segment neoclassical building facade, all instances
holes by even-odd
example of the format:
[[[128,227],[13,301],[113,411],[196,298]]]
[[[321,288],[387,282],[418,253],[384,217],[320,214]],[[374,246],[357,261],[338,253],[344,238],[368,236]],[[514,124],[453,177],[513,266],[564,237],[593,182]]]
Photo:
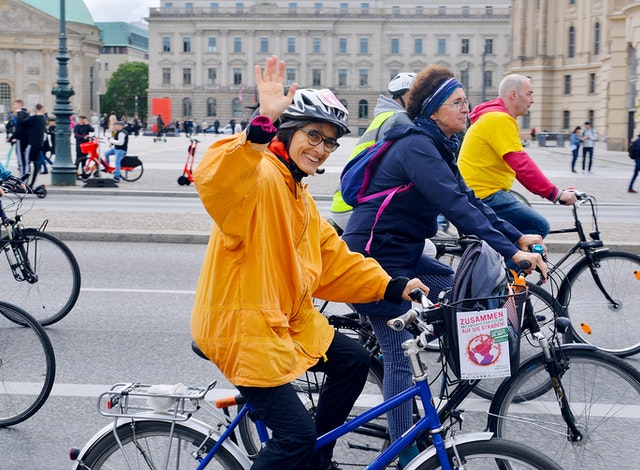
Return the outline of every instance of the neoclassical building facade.
[[[638,69],[637,51],[640,44],[640,2],[627,0],[514,0],[512,10],[511,72],[518,73],[531,77],[534,87],[536,101],[530,110],[529,125],[539,130],[570,132],[577,126],[588,120],[605,140],[610,150],[625,150],[629,138],[636,134],[635,124],[638,101],[637,81]]]
[[[389,80],[400,71],[419,71],[428,64],[436,63],[449,67],[466,86],[468,95],[473,104],[497,96],[497,84],[509,66],[511,1],[468,0],[461,2],[395,0],[357,1],[275,1],[263,0],[239,2],[234,0],[204,1],[163,1],[160,8],[151,8],[149,18],[149,104],[155,98],[171,98],[173,119],[181,120],[190,115],[199,122],[218,119],[224,124],[231,119],[247,119],[256,103],[254,67],[263,64],[268,56],[275,54],[286,61],[286,82],[298,82],[302,87],[331,88],[349,109],[349,122],[354,132],[363,132],[372,118],[378,95],[384,93]]]
[[[10,109],[12,100],[19,98],[24,100],[28,109],[32,110],[36,103],[43,104],[47,112],[52,113],[55,103],[55,97],[51,93],[58,79],[58,66],[57,57],[59,49],[60,25],[60,2],[52,0],[4,0],[0,5],[0,99],[0,120]],[[95,63],[101,48],[99,32],[82,0],[66,0],[66,34],[69,59],[68,72],[70,83],[75,93],[71,98],[72,109],[76,112],[89,112],[94,110],[95,104],[94,83]]]

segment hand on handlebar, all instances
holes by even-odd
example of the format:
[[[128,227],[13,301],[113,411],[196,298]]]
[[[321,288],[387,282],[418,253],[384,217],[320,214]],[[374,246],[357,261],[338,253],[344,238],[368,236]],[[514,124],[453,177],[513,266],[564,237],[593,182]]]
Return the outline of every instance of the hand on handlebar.
[[[414,300],[411,295],[413,290],[418,289],[427,294],[429,293],[430,289],[417,278],[412,278],[407,284],[403,292],[402,297],[405,300],[410,300],[408,301]]]
[[[578,200],[577,192],[572,190],[563,190],[558,201],[560,204],[565,205],[571,205],[575,204]]]
[[[530,274],[534,269],[540,272],[541,276],[541,280],[544,284],[547,278],[547,266],[541,255],[536,253],[526,252],[522,251],[518,251],[512,258],[515,263],[519,265],[526,274]],[[526,264],[521,264],[524,263],[528,263],[528,268]]]

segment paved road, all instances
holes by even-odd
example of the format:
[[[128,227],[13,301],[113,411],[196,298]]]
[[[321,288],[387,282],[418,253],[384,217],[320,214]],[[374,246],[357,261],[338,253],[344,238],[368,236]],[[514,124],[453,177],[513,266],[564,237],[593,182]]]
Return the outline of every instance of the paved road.
[[[197,198],[194,186],[179,186],[177,181],[185,165],[188,141],[184,136],[168,138],[166,143],[154,143],[152,137],[131,137],[129,154],[136,154],[143,160],[145,171],[141,179],[133,183],[121,182],[118,188],[87,188],[79,182],[73,187],[48,187],[47,205],[35,200],[25,222],[35,225],[45,218],[49,218],[49,230],[67,239],[135,240],[183,242],[205,242],[212,222],[197,205],[190,205],[179,211],[172,211],[168,208],[178,198]],[[574,186],[596,196],[601,205],[603,239],[613,245],[623,245],[627,250],[640,252],[640,195],[627,193],[626,190],[633,166],[626,153],[606,151],[604,143],[598,141],[593,174],[569,173],[570,153],[568,149],[552,147],[540,148],[535,144],[526,148],[546,174],[557,184],[563,187]],[[325,164],[325,174],[307,178],[310,190],[319,203],[328,201],[338,184],[339,174],[356,142],[357,137],[341,138],[341,146]],[[571,212],[566,208],[555,207],[530,194],[530,200],[548,215],[554,228],[565,226]],[[90,195],[98,195],[99,201],[80,214],[69,210],[69,200],[63,201],[61,193],[76,196],[79,205]],[[196,153],[196,164],[208,146],[221,136],[208,134],[197,136],[202,140]],[[156,197],[155,202],[132,206],[132,202],[118,197],[125,195]],[[613,204],[626,216],[608,221],[606,215]],[[0,155],[3,160],[8,151],[8,144],[0,139]],[[50,175],[42,175],[39,182],[50,184]],[[10,162],[10,168],[16,171],[15,157]],[[118,201],[116,207],[106,205],[108,201]],[[56,201],[60,202],[60,207],[55,206]],[[167,217],[158,216],[164,212]],[[524,193],[524,189],[516,185]]]

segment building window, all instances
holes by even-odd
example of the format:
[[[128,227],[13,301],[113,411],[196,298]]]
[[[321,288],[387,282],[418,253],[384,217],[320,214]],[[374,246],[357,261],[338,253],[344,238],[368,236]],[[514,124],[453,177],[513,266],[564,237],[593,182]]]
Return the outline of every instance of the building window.
[[[416,16],[423,16],[424,14],[424,7],[423,5],[420,5],[416,6],[416,12],[415,10]]]
[[[316,14],[318,14],[322,12],[323,4],[320,2],[315,2],[314,5],[314,9]]]
[[[192,106],[191,99],[189,98],[184,98],[182,102],[182,114],[184,117],[188,117],[192,115]]]
[[[208,40],[208,52],[213,53],[217,52],[217,38],[215,37],[209,37]]]
[[[594,94],[596,91],[596,74],[594,73],[590,73],[589,76],[589,92],[590,94]]]
[[[339,69],[338,72],[338,86],[342,87],[346,87],[347,85],[347,70],[345,69]]]
[[[563,112],[563,129],[569,129],[570,127],[570,111],[566,110],[564,111]]]
[[[393,69],[389,71],[389,81],[390,81],[396,76],[399,74],[399,70]]]
[[[400,10],[400,6],[398,5],[393,5],[392,8],[392,15],[396,16],[400,16],[401,12]]]
[[[296,51],[296,42],[294,37],[288,37],[287,40],[287,52],[290,53],[295,53]]]
[[[217,69],[215,68],[208,68],[207,71],[207,84],[210,85],[216,85],[217,79]]]
[[[210,4],[210,8],[212,11],[217,13],[218,12],[219,4],[218,2],[211,2]]]
[[[4,83],[0,83],[0,106],[4,106],[4,109],[7,110],[11,109],[11,88],[8,83],[2,82]]]
[[[461,54],[465,55],[469,54],[470,44],[470,40],[467,38],[463,38],[461,41]]]
[[[268,53],[269,51],[269,38],[267,37],[264,37],[260,38],[260,52],[263,53]]]
[[[414,54],[423,54],[423,39],[421,38],[415,38],[414,41]]]
[[[234,37],[233,40],[233,52],[236,53],[241,53],[242,51],[242,38],[240,37]]]
[[[312,72],[312,86],[321,86],[322,81],[321,78],[321,69],[313,69]]]
[[[207,99],[207,116],[216,116],[217,114],[217,104],[215,98],[211,97]]]
[[[191,52],[191,38],[189,37],[183,37],[183,52]]]
[[[238,85],[242,84],[242,69],[240,68],[234,68],[233,71],[233,83],[234,85]]]
[[[594,110],[589,110],[588,113],[588,120],[592,125],[592,127],[596,128],[595,123],[595,115]]]
[[[446,15],[446,6],[440,5],[438,8],[438,15]]]
[[[368,112],[368,102],[365,100],[360,100],[358,106],[358,117],[361,119],[366,119],[369,117]]]
[[[242,108],[242,100],[238,98],[234,98],[232,101],[232,114],[234,118],[241,118],[243,113]]]
[[[466,17],[468,17],[470,14],[470,7],[467,5],[463,5],[462,8],[462,15]]]
[[[312,42],[312,50],[314,54],[320,54],[321,52],[321,38],[319,37],[313,37]]]
[[[390,49],[391,54],[398,54],[400,53],[399,48],[400,50],[400,39],[398,38],[391,38],[391,51]]]
[[[465,89],[469,88],[469,69],[465,69],[460,71],[460,81],[463,85]]]
[[[594,54],[599,56],[600,52],[600,24],[596,23],[594,27]]]
[[[369,13],[369,3],[361,3],[361,12],[364,16],[365,15]]]
[[[368,78],[369,74],[367,73],[370,72],[366,69],[360,69],[359,74],[359,86],[362,87],[367,87],[368,85]]]
[[[567,95],[571,94],[571,75],[564,75],[564,94]]]
[[[162,51],[165,52],[170,52],[171,50],[171,42],[170,37],[166,36],[165,36],[163,37],[162,38]]]
[[[289,69],[286,69],[286,80],[285,85],[290,85],[296,82],[296,69],[291,68],[287,68]]]
[[[369,50],[368,49],[368,38],[360,38],[360,54],[368,54]]]
[[[483,84],[485,88],[489,88],[493,87],[493,76],[492,71],[485,71],[484,73],[484,77]]]
[[[489,38],[486,38],[484,44],[484,52],[487,54],[493,54],[493,39]]]
[[[493,14],[493,6],[492,6],[488,5],[490,6],[485,6],[485,15],[488,16],[492,16]]]
[[[183,68],[183,85],[191,85],[191,68]]]
[[[339,6],[340,10],[340,14],[347,14],[348,12],[348,3],[344,2],[341,2]]]
[[[244,5],[244,3],[240,2],[236,2],[235,6],[236,10],[236,13],[243,13]]]
[[[170,85],[171,83],[171,69],[169,68],[163,68],[162,71],[162,84],[165,85]]]
[[[444,38],[439,38],[437,42],[437,54],[442,55],[446,54],[446,39]]]
[[[104,64],[104,69],[105,71],[109,71],[109,64],[110,63],[106,62]]]
[[[295,15],[297,12],[297,3],[290,2],[288,6],[289,10],[289,14]]]
[[[575,30],[573,26],[572,25],[569,29],[568,40],[568,57],[571,58],[575,57]]]
[[[347,52],[347,39],[346,37],[343,37],[339,38],[339,53],[342,54],[346,54]]]

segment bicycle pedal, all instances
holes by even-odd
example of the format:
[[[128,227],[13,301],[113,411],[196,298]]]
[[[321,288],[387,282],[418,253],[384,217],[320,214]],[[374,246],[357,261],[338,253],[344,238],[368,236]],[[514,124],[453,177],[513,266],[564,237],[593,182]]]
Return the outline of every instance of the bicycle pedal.
[[[547,317],[545,315],[541,314],[536,314],[536,319],[538,323],[545,323],[547,319]]]

